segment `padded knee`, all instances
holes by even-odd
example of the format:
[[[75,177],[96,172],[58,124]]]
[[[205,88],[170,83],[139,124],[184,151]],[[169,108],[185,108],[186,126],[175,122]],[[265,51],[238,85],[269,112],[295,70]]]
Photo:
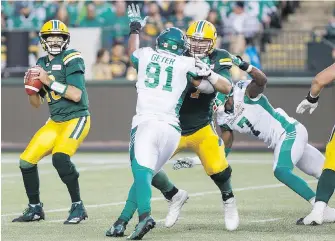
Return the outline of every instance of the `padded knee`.
[[[285,183],[285,182],[287,179],[287,177],[291,175],[292,171],[289,167],[276,167],[276,169],[274,171],[274,175],[280,182]]]
[[[222,183],[222,184],[226,182],[231,176],[232,170],[230,166],[229,165],[226,169],[219,173],[215,174],[214,174],[210,176],[213,181],[217,183]]]
[[[52,161],[53,165],[56,169],[60,177],[65,184],[70,182],[76,179],[78,179],[79,175],[79,174],[76,169],[75,165],[71,162],[70,157],[69,155],[62,153],[54,153],[52,157]]]
[[[37,165],[31,163],[24,160],[20,159],[20,163],[19,165],[21,170],[24,169],[30,169],[35,167],[36,169],[37,167]]]

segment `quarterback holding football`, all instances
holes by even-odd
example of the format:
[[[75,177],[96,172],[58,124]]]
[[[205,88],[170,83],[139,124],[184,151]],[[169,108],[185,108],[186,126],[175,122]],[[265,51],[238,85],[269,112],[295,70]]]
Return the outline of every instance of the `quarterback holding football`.
[[[40,160],[47,155],[52,154],[52,162],[57,171],[62,182],[67,186],[72,202],[69,216],[63,224],[76,224],[87,218],[87,214],[80,196],[79,184],[78,180],[79,174],[70,158],[74,155],[79,146],[88,134],[90,127],[90,114],[88,110],[88,98],[85,86],[85,80],[84,76],[85,68],[84,61],[79,51],[67,49],[70,41],[70,34],[66,25],[62,22],[58,20],[50,20],[43,25],[40,31],[39,36],[42,47],[49,54],[38,59],[36,66],[28,69],[24,78],[26,92],[29,97],[29,101],[31,105],[37,108],[43,103],[43,98],[47,101],[50,113],[50,117],[46,124],[37,131],[20,157],[20,167],[26,192],[29,200],[28,208],[24,211],[22,215],[12,221],[15,222],[25,222],[36,221],[46,218],[43,209],[43,205],[40,200],[39,185],[39,178],[37,165]]]

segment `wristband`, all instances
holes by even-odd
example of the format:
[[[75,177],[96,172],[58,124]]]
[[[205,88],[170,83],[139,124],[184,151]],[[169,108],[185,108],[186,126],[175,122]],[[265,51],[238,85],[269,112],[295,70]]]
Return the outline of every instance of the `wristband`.
[[[308,92],[308,95],[306,97],[307,101],[311,102],[309,103],[314,103],[318,102],[319,96],[315,97],[311,96],[310,92]]]
[[[140,31],[142,27],[140,22],[131,22],[130,25],[130,34],[139,34]]]
[[[250,64],[244,61],[243,60],[240,66],[239,64],[239,68],[244,71],[247,71],[249,68]],[[251,69],[250,70],[251,72]]]
[[[211,73],[207,78],[209,82],[213,85],[215,85],[217,82],[219,78],[219,75],[212,71],[211,72]]]
[[[253,67],[250,63],[246,71],[248,73],[250,73]]]
[[[225,148],[224,151],[225,149],[225,154],[227,158],[230,152],[231,152],[231,148]]]
[[[54,81],[52,81],[50,85],[50,89],[54,90],[56,92],[62,96],[64,96],[65,93],[68,87],[68,85],[65,85],[61,83]]]

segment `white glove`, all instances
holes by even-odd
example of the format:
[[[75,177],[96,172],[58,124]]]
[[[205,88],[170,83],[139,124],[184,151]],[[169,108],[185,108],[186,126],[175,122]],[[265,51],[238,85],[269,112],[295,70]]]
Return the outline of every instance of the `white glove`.
[[[181,158],[175,161],[173,165],[173,170],[178,170],[184,168],[191,168],[198,163],[195,163],[194,158],[190,157],[184,157],[186,158]]]
[[[211,75],[212,71],[213,70],[211,70],[209,65],[203,62],[197,57],[194,59],[196,60],[195,64],[196,68],[196,72],[198,76],[205,77],[209,77],[207,76]]]
[[[127,13],[130,23],[135,22],[139,22],[141,24],[141,28],[143,28],[146,24],[146,23],[148,16],[147,16],[143,19],[142,20],[141,15],[139,5],[136,4],[136,9],[134,4],[130,5],[128,5],[128,13]]]
[[[314,103],[310,103],[307,99],[304,99],[298,106],[296,110],[296,113],[301,114],[305,112],[305,111],[309,109],[309,113],[312,114],[315,109],[317,108],[318,104],[318,102]]]

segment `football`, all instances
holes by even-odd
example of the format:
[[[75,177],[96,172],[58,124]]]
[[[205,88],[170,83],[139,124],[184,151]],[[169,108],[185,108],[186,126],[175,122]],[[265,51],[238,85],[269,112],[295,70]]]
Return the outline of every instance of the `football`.
[[[33,80],[34,77],[39,76],[39,70],[36,68],[32,67],[27,71],[25,76],[24,78],[25,90],[28,95],[32,95],[38,93],[41,88],[43,87],[43,83],[39,80],[37,79]]]

